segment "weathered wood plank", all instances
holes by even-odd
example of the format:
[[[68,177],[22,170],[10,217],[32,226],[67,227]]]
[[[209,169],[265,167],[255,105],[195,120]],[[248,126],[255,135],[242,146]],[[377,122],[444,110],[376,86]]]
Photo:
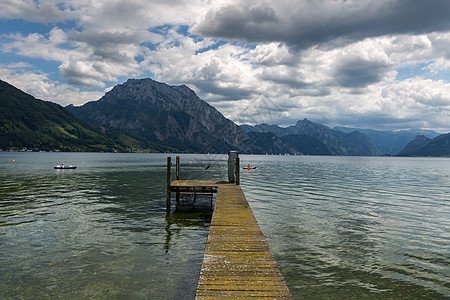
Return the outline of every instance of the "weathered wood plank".
[[[204,258],[197,288],[196,299],[270,299],[292,299],[289,291],[270,251],[269,247],[249,206],[244,194],[239,186],[234,184],[216,184],[217,188],[217,194],[213,217],[205,250]],[[198,182],[179,182],[176,184],[183,185],[195,184]],[[214,185],[214,182],[202,182],[206,185]]]
[[[217,187],[220,185],[236,185],[233,183],[229,183],[225,181],[204,180],[175,180],[170,183],[170,186],[175,187]]]

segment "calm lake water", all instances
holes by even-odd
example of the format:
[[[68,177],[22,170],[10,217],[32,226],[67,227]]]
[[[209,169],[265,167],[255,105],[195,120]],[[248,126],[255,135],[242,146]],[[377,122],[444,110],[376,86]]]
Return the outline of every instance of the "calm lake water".
[[[0,154],[0,293],[2,299],[38,299],[42,298],[89,299],[193,299],[211,218],[210,212],[174,212],[167,216],[165,210],[166,154],[48,153],[4,153]],[[304,156],[255,156],[241,155],[241,163],[258,166],[256,170],[241,172],[241,184],[290,290],[295,299],[450,299],[450,159],[430,158],[332,157]],[[181,155],[183,179],[226,179],[226,155]],[[77,170],[54,170],[53,166],[61,163],[77,165]]]

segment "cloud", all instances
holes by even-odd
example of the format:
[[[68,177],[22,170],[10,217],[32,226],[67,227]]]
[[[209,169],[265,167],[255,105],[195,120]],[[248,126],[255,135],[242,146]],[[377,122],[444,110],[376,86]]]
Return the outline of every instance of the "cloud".
[[[95,47],[99,48],[108,47],[113,47],[117,45],[138,44],[149,40],[152,35],[148,32],[145,34],[139,32],[123,31],[105,31],[83,30],[85,31],[77,32],[73,31],[69,33],[68,39],[74,42],[79,42]]]
[[[344,87],[357,88],[365,87],[370,84],[376,83],[382,80],[384,76],[389,70],[389,66],[383,61],[371,61],[363,59],[359,57],[347,57],[339,61],[335,62],[333,77],[337,84]]]
[[[0,64],[0,78],[5,81],[26,92],[39,99],[58,103],[64,106],[71,104],[78,105],[101,98],[105,91],[85,91],[67,84],[63,84],[57,81],[51,80],[48,75],[35,69],[29,64],[20,63],[16,64],[4,65]]]
[[[46,35],[38,33],[32,33],[26,36],[19,33],[13,34],[8,36],[8,39],[13,41],[3,43],[2,50],[5,52],[13,52],[18,55],[33,58],[38,58],[50,61],[64,61],[73,51],[70,49],[66,49],[59,46],[67,42],[66,35],[64,31],[57,27],[55,27]]]
[[[46,35],[35,33],[24,36],[17,34],[8,37],[14,41],[3,44],[3,51],[8,52],[13,52],[17,55],[59,62],[58,72],[61,77],[65,79],[68,83],[88,88],[105,87],[104,81],[117,81],[119,76],[129,76],[137,73],[139,65],[135,57],[142,54],[142,49],[139,45],[139,41],[145,41],[145,39],[140,39],[138,35],[125,33],[84,33],[71,32],[67,33],[59,28],[55,27]]]
[[[205,16],[203,22],[199,24],[195,27],[195,31],[199,32],[204,35],[225,38],[233,39],[241,34],[246,37],[247,40],[254,41],[265,40],[266,35],[274,25],[276,26],[279,21],[274,9],[265,4],[261,4],[258,6],[251,6],[253,7],[233,5],[223,7],[217,10],[210,10]]]
[[[116,0],[108,1],[93,1],[89,0],[71,1],[15,1],[1,0],[3,4],[0,15],[4,18],[16,18],[36,22],[45,22],[49,23],[62,21],[47,33],[36,32],[25,35],[19,33],[7,35],[7,42],[2,43],[2,52],[7,52],[24,57],[59,62],[58,72],[59,76],[70,84],[87,88],[104,88],[107,82],[116,82],[121,77],[139,76],[142,72],[140,64],[143,59],[147,63],[147,56],[152,55],[151,51],[147,51],[148,47],[164,42],[165,38],[163,34],[151,32],[152,28],[165,24],[182,23],[193,23],[192,16],[206,4],[189,5],[179,0],[162,1],[158,0],[154,1],[135,0],[125,1]],[[63,22],[72,20],[77,26]],[[42,15],[42,18],[31,17],[34,15]],[[46,10],[51,16],[46,15],[42,10]]]
[[[261,44],[256,46],[253,51],[253,60],[256,64],[261,65],[268,66],[289,65],[293,65],[297,60],[294,53],[290,52],[286,46],[279,43],[269,43],[267,44]]]
[[[443,0],[417,1],[413,0],[382,0],[378,1],[362,0],[358,1],[332,0],[309,1],[305,0],[288,0],[276,2],[254,4],[250,5],[245,1],[240,1],[231,5],[211,9],[193,29],[198,34],[232,40],[239,40],[254,43],[281,42],[295,49],[306,49],[314,45],[329,46],[328,42],[341,46],[370,37],[398,34],[416,34],[450,30],[450,2]],[[261,16],[266,16],[265,22],[261,22]]]
[[[446,111],[450,112],[450,83],[440,80],[437,81],[428,79],[417,78],[415,79],[410,79],[399,82],[391,87],[386,95],[400,99],[403,99],[404,103],[409,105],[409,107],[415,107],[430,111]]]
[[[209,9],[212,6],[205,1],[162,0],[99,0],[95,1],[89,0],[81,0],[79,1],[67,1],[72,6],[72,14],[77,16],[79,26],[87,30],[108,31],[116,32],[121,31],[138,31],[164,25],[193,25],[198,17]],[[220,5],[228,0],[216,0],[213,5]]]
[[[0,17],[10,19],[23,19],[29,21],[41,23],[47,23],[61,21],[65,19],[65,15],[63,11],[58,6],[59,1],[45,0],[38,1],[28,0],[17,1],[13,0],[0,0]]]
[[[169,40],[160,44],[155,50],[150,53],[152,59],[147,62],[143,62],[142,67],[154,74],[157,80],[165,81],[174,84],[187,84],[193,88],[200,96],[209,101],[230,100],[236,100],[250,97],[255,90],[258,81],[247,58],[249,49],[241,45],[234,45],[228,44],[224,45],[209,49],[210,46],[215,44],[215,41],[209,39],[201,40],[185,36],[172,29],[167,35]],[[157,65],[151,62],[158,61]],[[210,50],[198,52],[204,49]]]

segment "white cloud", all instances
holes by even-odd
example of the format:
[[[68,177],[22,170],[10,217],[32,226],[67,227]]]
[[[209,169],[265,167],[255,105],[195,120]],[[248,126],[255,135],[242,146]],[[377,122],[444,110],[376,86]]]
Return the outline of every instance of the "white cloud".
[[[0,17],[9,19],[13,19],[18,18],[30,21],[42,23],[48,23],[53,22],[60,21],[64,20],[65,16],[64,11],[57,6],[61,3],[59,1],[49,0],[42,0],[38,1],[28,0],[0,0]]]
[[[19,34],[14,34],[7,37],[13,42],[8,42],[3,44],[2,50],[6,52],[12,52],[18,55],[33,58],[37,58],[52,61],[63,61],[73,53],[73,50],[61,48],[60,45],[67,42],[65,34],[61,29],[54,27],[48,34],[47,36],[39,33],[32,33],[26,36]]]
[[[0,78],[25,92],[30,94],[39,99],[47,101],[51,101],[65,106],[70,104],[81,105],[89,101],[97,100],[101,98],[106,90],[101,92],[97,91],[84,91],[79,88],[66,84],[61,84],[60,82],[49,79],[48,74],[37,71],[31,65],[22,63],[6,65],[0,64]]]

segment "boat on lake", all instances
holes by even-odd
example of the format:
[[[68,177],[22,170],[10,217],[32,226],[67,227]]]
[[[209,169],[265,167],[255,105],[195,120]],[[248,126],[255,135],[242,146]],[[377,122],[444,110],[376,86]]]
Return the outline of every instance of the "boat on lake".
[[[58,165],[53,168],[56,169],[76,169],[77,167],[78,166],[74,166],[68,165],[70,166],[65,166],[63,163],[62,165]]]

